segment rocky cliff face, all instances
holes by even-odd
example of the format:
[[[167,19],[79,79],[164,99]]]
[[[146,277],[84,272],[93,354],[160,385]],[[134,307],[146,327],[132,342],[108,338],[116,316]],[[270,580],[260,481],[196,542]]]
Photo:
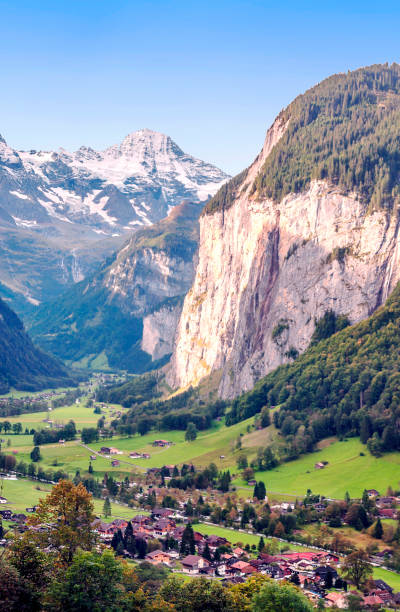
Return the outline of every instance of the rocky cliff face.
[[[397,212],[371,211],[356,193],[345,193],[329,181],[313,180],[305,192],[288,194],[279,202],[254,196],[253,183],[274,146],[285,132],[288,125],[279,118],[268,132],[263,150],[238,185],[231,206],[201,217],[199,260],[193,285],[186,297],[178,328],[169,381],[174,387],[194,384],[215,370],[222,370],[220,393],[222,397],[232,397],[253,386],[256,380],[306,348],[314,330],[314,319],[322,316],[329,308],[339,314],[346,314],[353,323],[365,318],[387,298],[400,276],[398,235],[399,225]]]
[[[172,354],[174,343],[174,338],[182,310],[182,300],[174,301],[165,304],[143,318],[143,332],[141,345],[141,349],[146,353],[150,354],[153,362],[160,360],[166,356]]]

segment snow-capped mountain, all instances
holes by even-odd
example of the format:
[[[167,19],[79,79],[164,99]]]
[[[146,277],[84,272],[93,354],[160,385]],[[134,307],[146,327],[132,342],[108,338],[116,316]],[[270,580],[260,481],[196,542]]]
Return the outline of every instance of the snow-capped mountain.
[[[143,225],[149,225],[165,217],[170,209],[185,199],[204,202],[230,177],[214,166],[194,158],[182,151],[169,136],[143,128],[128,135],[122,143],[99,152],[87,147],[81,147],[78,151],[71,153],[61,149],[57,151],[14,151],[0,136],[0,218],[7,216],[8,223],[31,229],[38,229],[40,225],[72,223],[86,226],[98,234],[109,235],[120,234]]]

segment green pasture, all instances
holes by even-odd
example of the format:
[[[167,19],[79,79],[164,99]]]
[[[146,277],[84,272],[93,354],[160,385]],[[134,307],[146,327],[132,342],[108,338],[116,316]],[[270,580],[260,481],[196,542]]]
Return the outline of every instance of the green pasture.
[[[40,450],[42,459],[36,464],[46,470],[50,469],[55,470],[61,469],[73,477],[78,469],[82,474],[88,471],[91,452],[77,441],[71,441],[64,444],[55,443],[40,446]],[[111,459],[97,455],[95,460],[92,461],[93,473],[93,478],[102,478],[106,472],[116,475],[126,476],[138,470],[128,456],[129,463],[121,463],[119,467],[111,467]],[[30,463],[30,453],[32,449],[32,442],[30,441],[29,445],[17,448],[18,452],[16,456],[17,461],[23,461]],[[124,459],[120,455],[118,459]]]
[[[2,504],[0,509],[10,509],[14,512],[21,512],[25,513],[27,507],[36,505],[40,499],[45,497],[51,490],[52,485],[26,479],[19,479],[17,480],[6,480],[0,481],[2,484],[2,492],[0,495],[4,497],[8,500],[8,504]]]
[[[198,436],[195,441],[189,442],[185,441],[185,431],[152,431],[144,436],[136,435],[129,438],[121,438],[115,437],[111,439],[91,444],[90,447],[98,451],[103,446],[113,446],[124,452],[129,461],[129,452],[134,451],[145,452],[151,455],[150,459],[138,459],[130,460],[135,464],[145,467],[161,467],[162,465],[179,464],[191,462],[200,467],[205,466],[214,461],[220,469],[235,468],[235,456],[241,451],[234,451],[232,447],[240,433],[245,433],[249,424],[253,422],[252,418],[228,428],[221,423],[217,423],[210,429],[205,432],[199,432]],[[174,442],[172,446],[165,448],[152,447],[152,443],[157,439],[164,439]],[[221,455],[225,456],[221,459]]]
[[[49,418],[55,423],[67,423],[70,419],[75,422],[77,429],[88,427],[96,427],[98,419],[104,415],[107,420],[113,418],[112,413],[118,410],[122,412],[127,410],[119,406],[110,405],[107,409],[103,408],[101,414],[94,414],[94,407],[87,407],[83,400],[82,402],[57,408],[50,411],[46,411],[31,413],[26,413],[10,417],[1,418],[0,420],[7,420],[12,424],[18,422],[22,424],[23,428],[27,427],[37,429],[47,428],[48,424],[44,421]]]
[[[378,567],[373,567],[373,575],[374,579],[379,579],[384,580],[388,584],[396,591],[400,591],[400,574]]]
[[[53,393],[57,394],[54,397],[63,393],[70,390],[74,390],[76,388],[67,388],[59,387],[61,388],[50,389],[46,389],[41,391],[31,392],[12,389],[6,394],[0,394],[0,398],[12,398],[19,399],[29,397],[34,397],[41,396],[45,394]]]
[[[2,491],[0,494],[8,500],[8,504],[2,504],[0,509],[9,509],[15,512],[26,512],[26,507],[30,507],[35,505],[51,491],[52,485],[24,478],[16,480],[2,480]],[[123,518],[127,519],[131,518],[137,514],[149,514],[143,510],[136,508],[129,508],[119,504],[111,503],[111,509],[112,515],[105,520],[102,515],[104,500],[93,498],[95,513],[102,518],[105,522],[109,522],[116,518]]]
[[[283,464],[272,470],[256,473],[256,479],[264,482],[269,493],[289,493],[293,495],[303,496],[308,489],[328,497],[343,499],[347,490],[352,497],[361,497],[363,490],[374,488],[384,494],[388,486],[398,488],[400,477],[400,453],[389,453],[379,458],[373,457],[358,439],[353,438],[346,441],[337,441],[322,449],[310,454],[301,457],[294,461]],[[324,469],[318,470],[314,468],[315,463],[323,461],[329,462]],[[243,480],[238,479],[235,483],[239,486],[247,486]],[[364,456],[359,455],[364,452]]]
[[[4,434],[3,431],[0,435],[0,440],[4,440],[4,442],[1,442],[1,450],[7,454],[11,454],[14,449],[18,450],[22,447],[31,447],[33,444],[33,435],[29,435],[21,434],[22,435]],[[10,444],[7,442],[10,441]]]

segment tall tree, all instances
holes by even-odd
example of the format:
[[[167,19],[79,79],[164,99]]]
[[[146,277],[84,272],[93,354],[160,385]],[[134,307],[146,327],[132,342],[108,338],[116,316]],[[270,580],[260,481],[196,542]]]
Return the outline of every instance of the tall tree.
[[[194,423],[193,422],[189,422],[186,429],[185,438],[186,441],[194,441],[197,437],[197,429]]]
[[[188,523],[182,535],[181,545],[180,548],[180,552],[182,555],[195,554],[195,542],[194,533],[192,525]]]
[[[76,486],[69,480],[61,480],[53,488],[50,494],[45,498],[40,500],[35,513],[28,520],[28,524],[34,526],[46,525],[47,529],[43,531],[30,531],[31,537],[36,541],[38,545],[44,548],[50,547],[57,552],[60,564],[69,565],[78,547],[84,550],[90,550],[95,542],[96,538],[91,525],[94,519],[92,496],[88,492],[81,482]]]
[[[106,519],[107,518],[110,516],[111,516],[111,505],[109,497],[107,496],[105,499],[103,506],[103,515]]]
[[[125,609],[122,603],[124,593],[120,586],[123,574],[123,570],[121,565],[110,551],[104,551],[101,555],[95,552],[78,551],[75,556],[70,566],[54,580],[46,596],[46,610],[53,612],[90,612],[116,611]]]
[[[382,520],[378,517],[373,529],[373,537],[377,538],[378,539],[382,539],[383,531],[383,527],[381,521]]]
[[[313,612],[313,606],[303,594],[294,586],[287,584],[282,584],[272,581],[268,581],[261,589],[258,593],[254,595],[252,602],[251,611],[256,612]]]
[[[358,550],[353,552],[345,558],[342,567],[342,574],[346,580],[352,581],[358,590],[368,579],[372,574],[372,567],[369,562],[368,554],[363,550]]]
[[[32,462],[37,462],[41,460],[41,457],[40,450],[39,446],[35,446],[32,451],[31,450],[30,457]]]

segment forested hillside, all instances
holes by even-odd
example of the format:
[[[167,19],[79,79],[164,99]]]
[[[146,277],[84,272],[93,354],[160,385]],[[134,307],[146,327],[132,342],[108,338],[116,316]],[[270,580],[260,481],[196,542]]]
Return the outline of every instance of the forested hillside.
[[[400,149],[400,65],[394,64],[390,66],[375,65],[345,74],[333,75],[298,97],[280,114],[279,119],[287,125],[286,132],[271,152],[253,185],[253,194],[258,198],[270,198],[279,202],[285,195],[306,190],[312,179],[327,179],[339,186],[344,193],[355,191],[373,207],[390,208],[399,197]],[[207,206],[206,211],[211,212],[220,208],[228,208],[233,203],[238,187],[244,178],[243,174],[223,186]]]
[[[65,386],[73,383],[62,365],[56,360],[35,347],[25,331],[22,323],[15,313],[0,298],[0,393],[6,393],[11,386],[17,389],[33,391],[49,387]]]
[[[399,370],[400,348],[400,286],[397,286],[385,305],[367,319],[353,326],[347,327],[328,337],[336,329],[331,312],[317,323],[314,340],[307,351],[290,364],[279,367],[257,383],[252,391],[244,394],[233,401],[227,415],[227,424],[233,424],[261,411],[263,407],[279,406],[279,410],[274,413],[274,423],[293,444],[293,452],[303,452],[310,449],[314,442],[330,435],[345,436],[360,436],[362,442],[366,443],[373,454],[400,449],[400,374]]]

